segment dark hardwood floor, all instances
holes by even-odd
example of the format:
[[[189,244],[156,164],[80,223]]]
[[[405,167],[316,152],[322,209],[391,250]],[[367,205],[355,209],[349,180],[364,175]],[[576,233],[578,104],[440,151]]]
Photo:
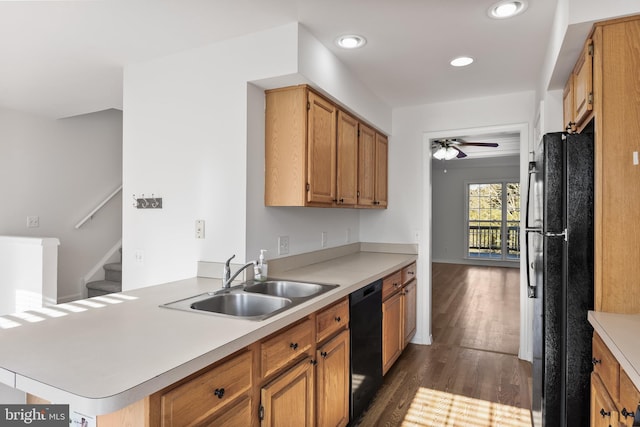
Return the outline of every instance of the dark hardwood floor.
[[[384,379],[384,383],[358,426],[392,426],[531,427],[530,413],[531,365],[517,358],[519,339],[519,269],[483,267],[433,263],[433,308],[433,344],[429,346],[410,344]]]

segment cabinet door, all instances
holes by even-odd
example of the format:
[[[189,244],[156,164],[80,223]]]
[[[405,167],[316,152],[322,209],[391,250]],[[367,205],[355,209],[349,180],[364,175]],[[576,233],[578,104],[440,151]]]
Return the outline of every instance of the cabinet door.
[[[251,399],[248,397],[240,400],[236,403],[223,410],[211,419],[207,421],[204,425],[209,426],[246,426],[248,427],[252,425],[252,416]]]
[[[577,62],[574,70],[573,85],[573,95],[574,119],[577,128],[581,126],[587,116],[593,110],[593,80],[592,76],[593,64],[593,45],[591,40],[588,40],[584,48],[582,53]]]
[[[593,372],[591,375],[591,398],[590,411],[591,427],[605,427],[618,426],[618,413],[615,405],[609,395],[605,387],[597,373]]]
[[[565,126],[565,130],[570,131],[575,131],[575,126],[573,114],[574,114],[574,108],[573,104],[574,100],[573,87],[573,74],[570,74],[564,89],[563,94],[563,125]]]
[[[613,399],[618,400],[619,396],[619,377],[620,367],[618,362],[598,334],[594,332],[592,343],[592,349],[594,372],[598,374],[600,381],[604,383],[610,394]]]
[[[349,352],[349,331],[345,330],[326,344],[317,350],[316,358],[318,362],[316,373],[317,384],[316,393],[317,427],[328,427],[345,426],[349,420],[349,395],[350,375]]]
[[[339,110],[338,115],[337,156],[337,178],[336,203],[340,205],[353,205],[357,204],[358,155],[358,121],[349,115]]]
[[[309,357],[289,370],[261,389],[261,427],[289,427],[312,426],[314,421],[314,383],[313,366]]]
[[[403,341],[402,320],[402,294],[397,293],[382,303],[382,309],[383,316],[382,337],[383,369],[383,376],[388,371],[400,355],[402,350]]]
[[[336,109],[334,105],[312,92],[309,92],[308,132],[307,141],[307,152],[308,186],[307,201],[319,203],[332,204],[335,198],[336,180]]]
[[[386,136],[376,133],[376,160],[375,183],[375,196],[374,205],[381,207],[386,207],[388,200],[387,194],[388,162],[388,140]]]
[[[620,373],[620,390],[619,397],[620,417],[621,425],[632,427],[634,424],[635,413],[638,409],[638,405],[640,404],[640,393],[629,378],[625,371],[621,368]]]
[[[404,287],[403,292],[403,307],[404,321],[403,328],[404,332],[402,349],[405,348],[415,334],[416,330],[416,315],[417,311],[416,307],[417,301],[417,281],[413,280]]]
[[[372,206],[375,198],[375,158],[376,153],[375,132],[370,128],[360,123],[359,144],[359,154],[358,187],[358,204],[364,206]]]

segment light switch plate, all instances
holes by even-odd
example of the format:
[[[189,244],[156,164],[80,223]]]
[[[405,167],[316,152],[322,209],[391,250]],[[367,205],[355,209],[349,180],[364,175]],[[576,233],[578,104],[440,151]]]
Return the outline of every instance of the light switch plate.
[[[27,219],[27,227],[30,228],[38,228],[39,226],[39,217],[37,216],[28,216]]]
[[[196,220],[195,223],[195,235],[196,239],[204,239],[205,237],[205,221],[203,220]]]

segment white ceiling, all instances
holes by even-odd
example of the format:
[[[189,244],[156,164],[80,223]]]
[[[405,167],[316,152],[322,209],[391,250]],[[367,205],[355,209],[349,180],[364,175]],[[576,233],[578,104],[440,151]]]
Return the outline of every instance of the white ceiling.
[[[122,106],[122,70],[125,65],[296,21],[304,25],[342,60],[378,97],[392,107],[406,106],[530,90],[537,87],[557,0],[529,0],[529,7],[524,14],[509,20],[491,20],[487,15],[491,0],[97,0],[53,1],[0,1],[0,106],[56,117],[63,117]],[[369,40],[364,48],[353,51],[341,51],[332,43],[337,35],[357,32]],[[469,67],[458,69],[449,66],[449,60],[460,55],[470,55],[477,61]]]

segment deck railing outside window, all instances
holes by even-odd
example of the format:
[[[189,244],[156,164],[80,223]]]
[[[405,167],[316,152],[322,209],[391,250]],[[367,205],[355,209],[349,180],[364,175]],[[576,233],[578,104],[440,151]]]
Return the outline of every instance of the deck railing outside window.
[[[469,225],[469,233],[468,237],[469,247],[469,256],[483,258],[502,258],[502,226],[500,221],[483,221],[479,220],[474,222]],[[506,232],[507,236],[506,255],[506,259],[518,259],[520,252],[520,230],[519,223],[515,221],[507,222]]]

